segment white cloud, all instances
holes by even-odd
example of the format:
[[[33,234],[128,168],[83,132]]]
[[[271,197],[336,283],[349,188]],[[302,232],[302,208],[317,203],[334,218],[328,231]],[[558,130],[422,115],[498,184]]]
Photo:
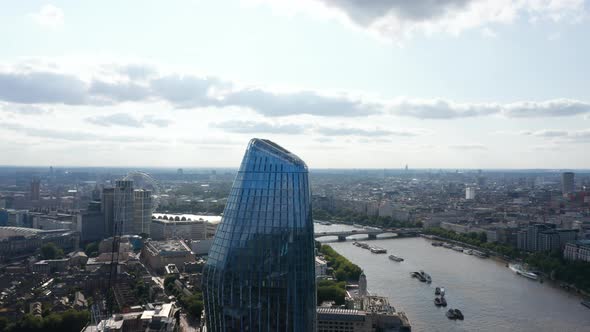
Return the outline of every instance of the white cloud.
[[[465,30],[484,27],[490,24],[509,24],[521,18],[535,23],[540,20],[563,21],[579,21],[584,14],[584,0],[410,0],[298,0],[296,5],[289,1],[279,0],[250,0],[256,3],[266,3],[291,13],[303,11],[314,16],[322,15],[328,18],[338,18],[370,31],[388,39],[401,40],[412,36],[417,33],[428,34],[439,32],[458,34]]]
[[[228,132],[248,134],[274,133],[279,134],[301,134],[306,130],[305,125],[273,123],[262,121],[245,121],[231,120],[212,124],[211,127],[221,129]]]
[[[128,127],[143,128],[147,124],[162,128],[170,125],[171,121],[166,119],[157,118],[152,115],[148,115],[141,118],[137,118],[126,113],[115,113],[107,115],[101,115],[87,118],[86,121],[92,124],[105,127],[116,126]]]
[[[488,149],[485,145],[479,144],[460,144],[456,145],[452,145],[448,146],[452,149],[461,150],[476,150],[474,151],[481,150],[488,150]]]
[[[494,39],[498,38],[498,35],[495,31],[488,27],[484,27],[481,31],[482,35],[487,38]]]
[[[64,14],[63,10],[53,5],[49,4],[40,8],[39,12],[33,13],[29,16],[37,23],[42,26],[53,28],[56,28],[64,25]]]
[[[509,103],[478,102],[459,102],[443,99],[415,99],[402,97],[386,100],[351,92],[327,93],[322,91],[304,90],[279,91],[272,88],[240,85],[234,82],[211,76],[198,75],[188,72],[182,74],[136,63],[132,64],[79,64],[72,67],[55,62],[46,63],[42,61],[25,62],[0,66],[0,102],[25,105],[41,105],[54,104],[88,106],[100,106],[119,105],[132,102],[148,104],[162,102],[179,109],[232,108],[245,112],[249,110],[267,117],[283,117],[303,115],[343,118],[388,115],[421,119],[442,120],[491,116],[499,116],[509,118],[533,118],[574,116],[590,114],[590,102],[570,99],[555,99],[543,101],[521,101]]]
[[[521,135],[537,137],[543,138],[551,141],[555,143],[562,143],[566,142],[573,143],[590,143],[590,129],[576,130],[566,130],[546,129],[541,130],[533,131],[522,131]]]

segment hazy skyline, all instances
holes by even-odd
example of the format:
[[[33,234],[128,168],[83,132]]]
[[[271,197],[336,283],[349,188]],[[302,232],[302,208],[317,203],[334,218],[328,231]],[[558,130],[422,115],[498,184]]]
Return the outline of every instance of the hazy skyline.
[[[0,37],[4,42],[0,56],[0,150],[0,165],[32,165],[194,167],[237,167],[250,137],[269,138],[298,154],[312,168],[400,168],[407,164],[415,168],[590,168],[590,159],[586,156],[590,143],[590,63],[588,2],[575,0],[495,0],[395,1],[325,0],[277,1],[266,0],[220,1],[104,1],[98,2],[46,1],[1,2]]]

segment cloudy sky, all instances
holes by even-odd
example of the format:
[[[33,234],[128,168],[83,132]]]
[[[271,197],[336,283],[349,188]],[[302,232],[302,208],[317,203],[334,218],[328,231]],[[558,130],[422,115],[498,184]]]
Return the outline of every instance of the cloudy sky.
[[[0,165],[65,165],[190,167],[237,166],[250,137],[270,138],[299,155],[313,168],[429,168],[590,168],[590,2],[582,0],[273,0],[68,1],[0,1]]]

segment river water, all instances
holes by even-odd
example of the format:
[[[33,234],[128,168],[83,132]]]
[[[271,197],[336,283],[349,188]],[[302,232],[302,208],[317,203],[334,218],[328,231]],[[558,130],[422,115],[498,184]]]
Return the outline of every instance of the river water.
[[[579,331],[590,332],[590,310],[580,304],[580,298],[546,283],[542,284],[514,274],[502,263],[489,259],[483,259],[440,247],[433,247],[428,240],[420,238],[370,240],[369,244],[388,249],[388,254],[373,254],[366,250],[352,245],[352,241],[328,243],[338,252],[363,269],[367,277],[369,292],[388,297],[392,305],[399,311],[404,311],[410,320],[414,331],[558,331],[562,332]],[[436,286],[445,287],[448,307],[439,309],[433,304],[434,290]],[[315,224],[315,232],[350,230],[355,228],[347,225],[335,225],[327,226]],[[431,275],[433,282],[429,285],[410,277],[410,272],[423,270]],[[446,318],[445,313],[448,308],[457,308],[461,310],[465,317],[465,321],[453,321]],[[406,261],[398,263],[388,260],[389,253],[403,257]]]

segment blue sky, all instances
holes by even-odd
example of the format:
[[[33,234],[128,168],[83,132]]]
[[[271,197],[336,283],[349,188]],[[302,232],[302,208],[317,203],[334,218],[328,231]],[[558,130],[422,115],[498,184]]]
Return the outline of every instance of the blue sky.
[[[225,0],[215,1],[28,1],[24,2],[0,1],[0,39],[3,43],[0,54],[0,117],[5,129],[0,132],[1,165],[237,166],[249,137],[268,137],[298,154],[312,167],[358,167],[397,168],[406,165],[423,168],[589,168],[590,116],[589,62],[590,56],[588,3],[581,0],[418,0],[410,2],[395,0]]]

